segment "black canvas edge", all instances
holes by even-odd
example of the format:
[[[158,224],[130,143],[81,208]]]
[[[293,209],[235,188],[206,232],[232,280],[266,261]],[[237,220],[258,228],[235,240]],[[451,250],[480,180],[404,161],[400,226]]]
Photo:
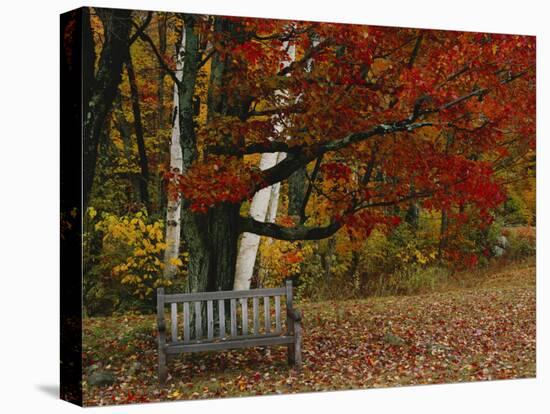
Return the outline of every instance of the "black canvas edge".
[[[82,183],[82,80],[82,21],[83,7],[60,14],[60,199],[61,218],[60,241],[60,399],[82,406],[83,402],[82,387],[82,253],[82,220],[83,212]],[[69,37],[65,36],[68,31],[73,34]]]

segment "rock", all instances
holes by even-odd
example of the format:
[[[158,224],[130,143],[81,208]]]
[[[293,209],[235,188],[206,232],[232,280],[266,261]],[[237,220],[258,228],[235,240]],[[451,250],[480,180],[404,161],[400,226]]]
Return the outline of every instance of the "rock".
[[[492,250],[495,257],[500,257],[504,255],[505,251],[502,247],[498,246],[494,245],[496,246],[493,246]]]
[[[401,346],[406,344],[405,340],[402,338],[390,332],[387,332],[384,336],[384,340],[385,342],[391,344],[389,345]]]
[[[86,368],[86,371],[89,375],[98,370],[101,367],[97,364],[92,364]]]
[[[496,242],[498,246],[504,249],[508,248],[509,244],[509,242],[506,236],[502,235],[497,238]]]
[[[88,380],[88,384],[92,386],[100,386],[111,385],[116,381],[115,377],[112,373],[106,372],[95,372],[90,376]]]

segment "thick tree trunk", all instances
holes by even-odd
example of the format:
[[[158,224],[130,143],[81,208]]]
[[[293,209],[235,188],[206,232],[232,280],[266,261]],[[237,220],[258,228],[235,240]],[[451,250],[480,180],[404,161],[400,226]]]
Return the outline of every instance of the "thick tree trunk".
[[[96,11],[103,24],[104,30],[104,40],[97,71],[94,78],[90,80],[91,70],[83,70],[83,85],[93,85],[93,89],[84,103],[84,124],[83,169],[86,173],[83,177],[83,187],[84,209],[88,206],[95,174],[99,142],[104,128],[105,122],[110,111],[120,82],[123,66],[128,55],[127,51],[131,24],[131,11],[116,9],[97,9]],[[84,34],[85,38],[92,34],[87,29]],[[87,62],[87,66],[93,64],[93,62]]]
[[[166,228],[165,241],[167,246],[164,253],[164,277],[169,278],[173,278],[178,268],[172,262],[178,258],[180,250],[181,220],[181,207],[182,201],[180,197],[175,198],[171,195],[168,196],[166,215]],[[179,174],[183,173],[183,158],[182,147],[180,139],[179,104],[179,99],[178,86],[174,83],[173,92],[173,121],[170,145],[170,171],[175,174]],[[180,81],[182,78],[183,64],[183,56],[185,48],[185,33],[184,31],[177,59],[176,70],[176,76]]]
[[[239,216],[240,204],[223,203],[212,208],[206,213],[196,213],[191,210],[188,202],[183,199],[182,212],[182,232],[189,255],[188,274],[188,292],[222,290],[231,290],[234,278],[239,233]],[[187,17],[185,21],[185,51],[182,80],[183,90],[178,91],[179,103],[178,107],[181,145],[183,152],[183,172],[198,159],[198,151],[195,134],[193,102],[198,66],[201,58],[198,48],[198,36],[195,30],[193,17]],[[212,61],[210,94],[209,99],[213,105],[209,107],[209,120],[218,111],[224,111],[225,104],[223,96],[219,96],[216,91],[221,83],[224,72],[225,61],[216,58]]]

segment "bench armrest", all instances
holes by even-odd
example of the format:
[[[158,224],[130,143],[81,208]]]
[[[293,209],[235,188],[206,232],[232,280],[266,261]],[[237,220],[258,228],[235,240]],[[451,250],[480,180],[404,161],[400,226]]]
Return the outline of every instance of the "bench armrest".
[[[289,309],[287,312],[288,317],[295,322],[300,322],[302,319],[302,312],[298,309]]]

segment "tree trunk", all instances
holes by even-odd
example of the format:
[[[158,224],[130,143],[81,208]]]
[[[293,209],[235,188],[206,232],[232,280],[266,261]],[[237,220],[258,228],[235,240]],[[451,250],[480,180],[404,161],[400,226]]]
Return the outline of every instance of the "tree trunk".
[[[327,240],[327,249],[322,261],[325,279],[325,287],[328,289],[331,277],[331,272],[335,250],[336,244],[336,239],[334,235]]]
[[[164,278],[174,278],[177,268],[172,262],[178,258],[180,250],[181,220],[181,207],[182,201],[180,197],[173,197],[173,194],[168,196],[166,215],[166,233],[165,237],[166,247],[164,254]],[[179,99],[178,86],[174,83],[173,92],[173,121],[170,145],[170,171],[175,174],[179,174],[183,173],[183,160],[182,147],[180,139],[180,132],[179,111],[178,107]],[[182,35],[179,52],[177,57],[176,72],[176,77],[181,81],[184,62],[183,64],[183,56],[185,48],[185,30]]]
[[[88,206],[95,174],[99,143],[106,119],[110,111],[120,83],[123,66],[128,55],[127,51],[131,24],[131,11],[116,9],[95,9],[103,24],[104,30],[104,41],[99,60],[98,69],[93,79],[88,78],[92,75],[90,70],[83,70],[83,85],[93,85],[93,91],[89,93],[89,97],[84,103],[83,111],[84,115],[83,152],[83,169],[85,173],[83,177],[83,193],[84,209]],[[84,33],[85,38],[91,35],[91,30]],[[94,62],[87,62],[88,66]]]
[[[252,233],[245,232],[242,236],[237,257],[236,270],[233,288],[235,290],[249,290],[260,241],[260,236]],[[278,199],[280,183],[276,183],[274,186],[266,187],[255,193],[251,204],[249,215],[256,220],[263,222],[267,221],[272,222],[275,220],[276,210],[278,203]],[[280,156],[276,153],[263,153],[260,162],[260,169],[265,170],[274,166],[279,161],[284,159],[284,155]],[[290,60],[282,62],[283,67],[288,66],[294,60],[295,48],[291,45],[289,49]],[[275,129],[282,130],[282,125],[275,125]],[[275,94],[284,94],[284,91],[276,91]],[[270,210],[270,201],[273,195],[273,203]],[[271,209],[269,216],[270,220],[266,220],[268,213]]]
[[[321,160],[319,159],[316,164],[314,172],[312,175],[311,182],[308,189],[306,191],[307,166],[303,166],[292,174],[288,179],[288,215],[292,217],[299,217],[300,224],[304,223],[306,219],[306,205],[312,189],[312,184],[316,177]],[[311,58],[307,60],[306,71],[311,72],[314,62]],[[317,36],[312,35],[311,37],[313,48],[320,42]]]
[[[411,202],[408,207],[406,213],[405,218],[406,222],[412,226],[415,230],[418,229],[419,224],[420,210],[419,204],[415,202]]]
[[[271,191],[269,204],[266,216],[266,222],[275,223],[278,208],[280,191],[280,182],[279,182],[271,186]],[[281,162],[286,156],[286,154],[281,152],[282,153],[278,153],[277,163]]]
[[[448,219],[448,213],[446,209],[443,209],[441,212],[440,236],[438,250],[438,255],[441,261],[443,258],[443,253],[447,246],[447,236],[449,220]]]
[[[440,237],[438,249],[438,254],[439,260],[443,260],[443,254],[447,246],[448,238],[448,229],[449,223],[448,210],[444,208],[441,211]],[[445,153],[448,154],[451,146],[454,141],[454,134],[450,133],[446,133]],[[445,191],[447,191],[447,187],[445,187]]]
[[[225,203],[220,206],[213,208],[207,213],[195,213],[188,209],[184,209],[182,216],[183,233],[186,245],[189,252],[188,279],[188,292],[194,292],[224,290],[231,290],[233,285],[239,233],[238,225],[239,205]]]
[[[136,78],[130,53],[129,53],[126,67],[130,86],[132,107],[134,119],[134,131],[135,131],[139,157],[140,175],[139,186],[140,194],[140,198],[148,213],[151,214],[151,209],[149,192],[148,188],[149,180],[149,176],[148,159],[144,139],[144,134],[139,101],[139,95]]]
[[[288,182],[288,215],[292,217],[301,217],[302,207],[304,203],[306,191],[306,167],[304,166],[296,171],[289,177]]]
[[[252,277],[260,240],[260,236],[252,233],[245,232],[242,236],[237,257],[235,276],[233,290],[249,290]],[[270,202],[272,191],[272,187],[266,187],[256,192],[251,203],[249,215],[258,221],[265,222]],[[265,170],[274,166],[277,162],[278,157],[277,153],[264,153],[261,158],[260,165],[260,170]]]
[[[190,209],[189,202],[183,199],[182,212],[182,232],[189,255],[188,272],[188,292],[223,290],[231,290],[234,278],[239,234],[239,204],[223,203],[212,208],[206,213],[195,213]],[[184,88],[178,91],[178,108],[180,132],[180,141],[183,152],[183,172],[197,160],[198,154],[193,116],[195,83],[198,71],[198,64],[201,58],[198,48],[198,36],[195,30],[193,16],[185,16],[185,54],[181,80]],[[211,83],[209,97],[215,105],[209,107],[209,111],[216,112],[225,106],[224,98],[219,96],[212,88],[217,89],[224,73],[225,60],[215,58],[212,62],[211,77]],[[208,118],[213,117],[210,112]]]
[[[157,92],[158,106],[158,130],[163,129],[164,121],[164,88],[165,72],[160,69],[158,77],[158,88]],[[167,43],[166,42],[166,14],[159,14],[158,16],[157,25],[159,41],[159,52],[162,57],[166,52]]]
[[[123,142],[123,147],[124,157],[128,160],[132,160],[132,140],[131,127],[124,114],[120,95],[115,99],[113,114],[114,114],[115,124],[119,132]],[[128,204],[143,203],[139,186],[140,178],[131,173],[128,173],[128,181],[132,191],[127,191],[127,197]]]

